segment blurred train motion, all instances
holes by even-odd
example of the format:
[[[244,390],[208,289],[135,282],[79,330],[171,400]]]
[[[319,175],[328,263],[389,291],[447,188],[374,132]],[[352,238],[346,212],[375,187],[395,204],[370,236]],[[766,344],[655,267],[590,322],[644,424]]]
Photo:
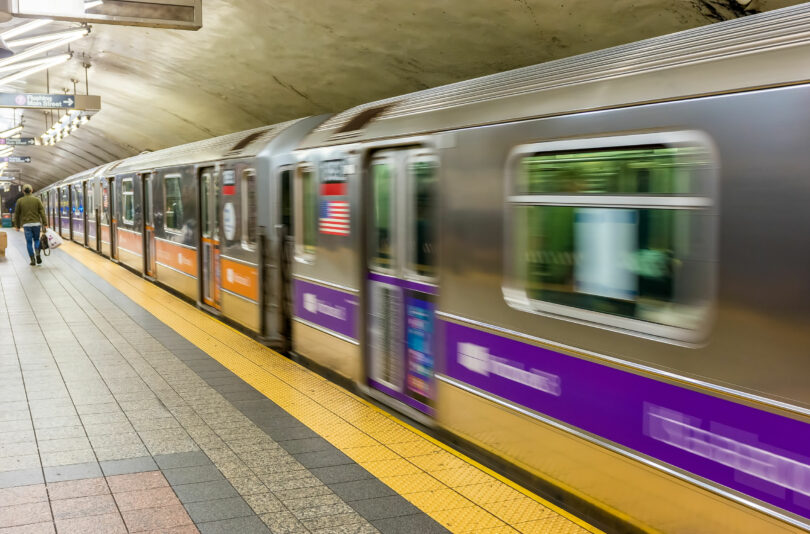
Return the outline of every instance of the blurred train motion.
[[[810,528],[810,188],[810,8],[808,4],[367,104],[329,117],[311,117],[136,156],[72,176],[40,192],[53,224],[64,236],[100,252],[284,349],[350,379],[362,392],[459,437],[639,529],[694,533],[791,531]]]

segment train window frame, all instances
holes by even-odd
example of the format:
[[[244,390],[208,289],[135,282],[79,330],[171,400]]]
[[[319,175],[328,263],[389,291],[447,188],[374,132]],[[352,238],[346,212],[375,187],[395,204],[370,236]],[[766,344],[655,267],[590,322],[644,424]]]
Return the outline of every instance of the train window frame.
[[[171,227],[167,225],[167,213],[168,203],[167,188],[169,180],[177,180],[179,185],[181,214],[183,209],[182,202],[182,182],[183,176],[179,173],[174,173],[170,174],[167,174],[162,177],[163,207],[163,228],[165,233],[177,235],[182,235],[182,225],[178,228]],[[177,218],[175,214],[175,221]]]
[[[135,219],[135,190],[133,178],[123,178],[121,184],[121,219],[124,224],[129,225],[134,225]],[[127,204],[128,198],[131,205],[131,217],[127,217]],[[129,191],[127,191],[127,184],[129,187]]]
[[[317,166],[311,162],[302,162],[295,166],[295,170],[293,178],[293,219],[294,253],[295,260],[300,263],[313,264],[315,260],[318,243],[318,208],[320,198],[318,184],[318,175]],[[314,185],[314,218],[309,223],[313,225],[314,245],[305,244],[305,224],[303,172],[310,172],[310,179]]]
[[[241,246],[244,250],[253,252],[257,250],[258,236],[258,207],[257,174],[255,169],[251,168],[245,168],[240,173],[241,218]],[[248,191],[248,185],[252,178],[254,203],[251,210]],[[251,219],[251,211],[253,215],[253,240],[250,239]]]
[[[410,152],[404,160],[407,197],[406,224],[407,231],[406,235],[407,251],[406,249],[404,271],[409,279],[430,283],[435,283],[438,278],[438,271],[439,267],[437,242],[440,234],[439,225],[439,209],[440,195],[439,186],[440,160],[438,154],[430,150],[420,151]],[[432,215],[433,246],[437,249],[433,252],[433,274],[420,273],[417,267],[416,257],[417,235],[417,190],[416,177],[412,170],[412,164],[428,162],[433,163],[433,173],[435,182],[434,199],[434,205],[431,209]]]
[[[717,151],[710,137],[701,131],[683,130],[570,139],[523,144],[512,149],[506,161],[505,175],[504,268],[502,290],[504,301],[513,309],[675,344],[694,345],[705,339],[711,328],[716,297],[716,278],[718,250],[717,233],[717,208],[718,198]],[[661,317],[680,306],[695,315],[680,323],[650,320],[655,313],[648,313],[648,318],[598,311],[592,308],[533,298],[529,293],[528,261],[519,259],[520,254],[527,258],[529,251],[529,225],[517,226],[530,213],[525,207],[583,208],[591,214],[612,210],[613,214],[635,212],[636,221],[650,211],[689,212],[688,224],[672,224],[670,237],[672,242],[693,251],[702,261],[690,261],[687,276],[680,271],[671,273],[671,298],[663,302],[671,309],[658,313]],[[532,193],[519,189],[521,162],[526,158],[546,154],[603,152],[662,147],[667,148],[694,148],[705,158],[705,165],[690,168],[690,190],[685,193],[594,193],[585,191]],[[570,295],[577,296],[590,296],[591,292],[574,290]],[[637,256],[640,249],[635,242]],[[696,287],[706,292],[695,292]]]

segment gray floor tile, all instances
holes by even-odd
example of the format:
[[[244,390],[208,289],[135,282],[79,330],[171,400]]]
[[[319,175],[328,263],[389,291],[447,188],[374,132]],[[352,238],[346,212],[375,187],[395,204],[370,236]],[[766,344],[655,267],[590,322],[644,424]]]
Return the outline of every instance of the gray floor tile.
[[[255,515],[250,506],[240,497],[224,499],[210,501],[204,501],[186,504],[185,507],[189,515],[196,524],[202,523]]]
[[[318,436],[319,435],[307,427],[302,425],[300,426],[295,426],[283,428],[264,429],[272,439],[279,443],[290,440],[295,440],[309,438]]]
[[[200,465],[202,466],[184,467],[163,470],[164,475],[171,485],[178,485],[219,480],[223,478],[221,472],[213,465]]]
[[[334,515],[302,520],[302,524],[311,532],[322,534],[366,534],[379,532],[373,526],[357,514],[351,513]]]
[[[294,454],[295,459],[305,467],[310,469],[315,468],[354,464],[354,461],[344,454],[333,447],[332,449],[313,452],[309,452],[298,454]]]
[[[0,489],[44,483],[42,468],[36,468],[34,469],[27,469],[15,471],[4,472],[0,472]]]
[[[44,467],[45,478],[48,483],[55,482],[88,478],[93,478],[102,476],[101,468],[97,462],[90,462],[86,463],[53,467]]]
[[[201,534],[231,534],[235,533],[244,534],[268,534],[271,532],[258,516],[250,516],[226,520],[199,524],[197,526]]]
[[[199,451],[195,452],[187,452],[154,456],[154,458],[158,465],[162,469],[168,469],[209,465],[211,461],[205,453]]]
[[[307,529],[303,525],[293,514],[287,511],[276,512],[264,514],[260,516],[262,520],[270,529],[274,534],[281,533],[287,534],[308,533]]]
[[[181,502],[185,504],[195,502],[228,498],[237,497],[238,494],[231,484],[226,480],[221,480],[217,481],[173,486],[174,490]]]
[[[158,466],[151,456],[119,460],[101,461],[100,465],[105,476],[110,476],[135,473],[158,470]]]
[[[396,495],[395,491],[377,479],[365,479],[361,480],[331,484],[328,487],[337,495],[346,502]]]
[[[298,440],[290,440],[279,443],[285,450],[291,454],[296,455],[303,453],[330,450],[335,448],[326,440],[320,437],[314,437],[312,438],[306,438]]]
[[[417,532],[420,534],[447,534],[451,532],[426,515],[421,513],[420,514],[408,515],[391,518],[387,518],[371,521],[371,524],[383,534],[412,534]]]
[[[350,504],[352,508],[369,521],[380,519],[410,515],[420,513],[420,510],[400,496],[396,495],[392,496],[355,501]]]
[[[359,465],[355,464],[344,465],[310,469],[310,472],[324,483],[330,485],[335,483],[346,482],[369,478],[373,478],[371,474]]]

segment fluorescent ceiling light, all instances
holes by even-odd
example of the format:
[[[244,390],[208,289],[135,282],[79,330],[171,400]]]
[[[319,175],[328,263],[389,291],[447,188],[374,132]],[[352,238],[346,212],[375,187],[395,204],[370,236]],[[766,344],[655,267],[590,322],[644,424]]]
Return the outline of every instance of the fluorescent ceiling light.
[[[90,0],[85,2],[84,7],[85,11],[101,5],[104,3],[104,0]]]
[[[26,77],[30,75],[50,68],[56,65],[66,62],[72,56],[69,54],[62,54],[62,55],[51,58],[36,66],[30,67],[11,75],[0,78],[0,86]]]
[[[62,55],[46,57],[20,63],[16,63],[6,66],[0,67],[0,73],[33,67],[41,65],[45,63],[50,63],[53,59],[54,61],[58,58],[65,60],[65,61],[70,58],[70,54],[62,54]]]
[[[10,129],[0,132],[0,138],[6,138],[14,135],[21,132],[23,128],[21,124]]]
[[[83,28],[74,35],[36,46],[31,47],[8,58],[0,60],[0,67],[20,62],[22,60],[30,58],[41,53],[55,49],[68,44],[81,38],[89,33],[89,28]]]
[[[36,29],[53,22],[51,19],[37,19],[21,25],[0,34],[0,38],[9,39]]]
[[[82,28],[78,28],[78,29],[49,33],[18,39],[6,41],[6,45],[10,47],[16,47],[25,46],[68,37],[79,34],[83,37],[86,33],[86,29]]]
[[[13,152],[13,149],[3,149],[5,150],[0,150],[0,157],[6,157],[10,156]]]

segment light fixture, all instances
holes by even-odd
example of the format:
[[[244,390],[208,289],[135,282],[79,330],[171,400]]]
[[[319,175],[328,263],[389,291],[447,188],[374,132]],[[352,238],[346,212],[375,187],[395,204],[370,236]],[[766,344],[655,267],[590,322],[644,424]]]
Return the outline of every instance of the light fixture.
[[[0,38],[5,39],[11,39],[17,36],[39,28],[52,22],[52,19],[38,19],[23,24],[6,31],[0,34]]]
[[[32,74],[46,70],[54,66],[68,61],[73,56],[70,54],[61,54],[61,55],[46,59],[34,66],[22,70],[13,74],[0,78],[0,85],[4,85],[26,77]],[[15,64],[13,67],[20,66]],[[0,69],[4,69],[1,66]]]
[[[80,33],[82,37],[86,34],[86,30],[82,28],[43,34],[19,39],[9,40],[5,42],[8,47],[17,47],[26,46],[49,41],[70,37]]]
[[[9,48],[9,46],[0,36],[0,59],[10,57],[14,55],[14,51]]]
[[[89,28],[83,28],[69,37],[66,37],[50,42],[31,47],[8,58],[0,59],[0,67],[13,64],[40,54],[66,45],[81,38],[89,33]]]
[[[66,56],[66,59],[69,59],[70,55],[68,54],[63,54],[56,56],[51,56],[37,59],[20,63],[15,63],[6,66],[0,67],[0,72],[7,72],[30,67],[34,67],[51,61],[61,57]]]
[[[23,128],[22,124],[14,127],[4,131],[0,131],[0,138],[6,138],[17,134],[21,132]]]
[[[84,7],[85,11],[104,4],[104,0],[89,0],[85,2]]]
[[[54,122],[48,130],[39,136],[35,143],[45,146],[52,146],[61,141],[69,136],[90,120],[90,115],[81,110],[68,110]]]
[[[13,153],[13,149],[12,147],[8,147],[4,149],[0,149],[0,158],[9,156]]]

